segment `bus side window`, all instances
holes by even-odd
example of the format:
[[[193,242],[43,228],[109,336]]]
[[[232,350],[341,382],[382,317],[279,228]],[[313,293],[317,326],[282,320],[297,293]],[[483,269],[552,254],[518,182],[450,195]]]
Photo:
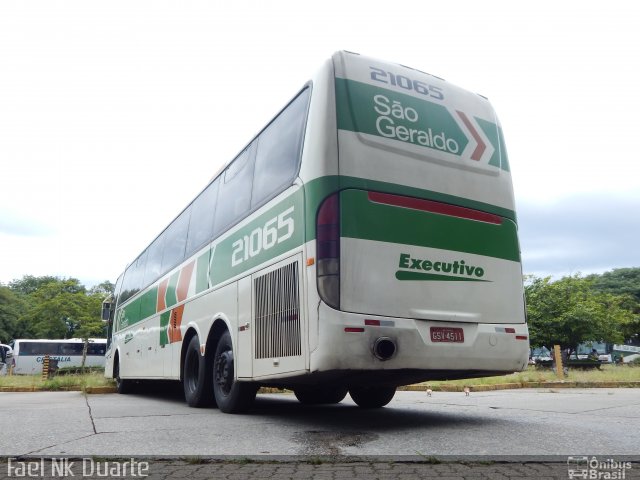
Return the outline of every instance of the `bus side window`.
[[[164,239],[164,235],[160,235],[150,246],[148,250],[146,265],[143,284],[147,285],[156,280],[161,274],[162,260]]]
[[[258,141],[252,199],[252,206],[256,207],[291,184],[297,173],[299,164],[309,95],[308,87],[260,134]]]
[[[100,343],[89,343],[87,351],[87,355],[104,355],[106,350],[105,345],[106,344]]]
[[[249,211],[251,200],[251,192],[253,180],[253,143],[243,151],[227,168],[221,176],[222,181],[220,182],[218,198],[218,208],[216,209],[214,225],[214,236],[223,232],[225,228],[231,225],[243,217],[243,214]]]
[[[64,343],[60,345],[60,355],[81,355],[84,347],[83,343]]]
[[[144,285],[142,285],[144,278],[144,271],[146,264],[147,249],[136,259],[136,261],[129,266],[126,271],[123,284],[123,290],[121,295],[120,302],[123,302],[137,293]]]
[[[165,273],[176,265],[184,260],[186,248],[186,242],[191,210],[191,205],[177,218],[172,223],[163,234],[164,238],[164,247],[163,251],[161,271]]]
[[[187,242],[187,251],[189,255],[206,242],[212,239],[213,231],[213,227],[220,176],[215,181],[208,186],[196,199],[193,204]]]
[[[33,355],[60,355],[62,345],[58,343],[52,342],[32,342],[33,347],[31,353]]]

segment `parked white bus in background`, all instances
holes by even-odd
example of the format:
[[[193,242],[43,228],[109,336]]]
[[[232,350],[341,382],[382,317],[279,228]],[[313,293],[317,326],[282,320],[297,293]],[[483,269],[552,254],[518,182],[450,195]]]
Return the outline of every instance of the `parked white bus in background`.
[[[10,361],[13,374],[41,374],[44,357],[48,355],[50,360],[57,361],[58,369],[67,368],[79,368],[82,364],[84,340],[78,339],[51,340],[46,339],[18,339],[13,341],[13,355]],[[105,367],[106,339],[89,339],[85,367]]]
[[[214,403],[224,412],[240,412],[250,407],[259,386],[290,387],[302,403],[338,403],[348,393],[360,407],[381,407],[391,400],[398,386],[422,381],[500,375],[527,367],[529,347],[511,174],[499,121],[487,99],[420,71],[347,52],[337,52],[274,119],[240,152],[129,266],[117,281],[115,297],[104,313],[112,319],[105,374],[115,378],[121,393],[136,379],[181,379],[188,404],[197,407]]]

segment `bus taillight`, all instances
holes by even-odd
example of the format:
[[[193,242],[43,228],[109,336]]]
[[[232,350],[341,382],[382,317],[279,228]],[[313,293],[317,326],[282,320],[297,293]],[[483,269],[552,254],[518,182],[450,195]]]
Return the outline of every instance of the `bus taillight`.
[[[338,309],[340,304],[340,225],[339,202],[339,193],[335,193],[324,200],[318,211],[316,227],[317,286],[319,294],[323,301],[332,307]]]

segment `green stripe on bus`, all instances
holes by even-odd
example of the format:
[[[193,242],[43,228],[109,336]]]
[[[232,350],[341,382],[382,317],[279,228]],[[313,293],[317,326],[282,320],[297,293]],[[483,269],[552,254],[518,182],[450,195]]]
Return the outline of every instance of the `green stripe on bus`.
[[[404,133],[403,141],[419,146],[447,152],[460,157],[469,141],[447,108],[441,105],[398,92],[352,80],[336,78],[337,129],[374,135],[385,138],[395,138],[392,131],[399,127]],[[478,117],[474,117],[494,149],[489,165],[509,171],[507,155],[501,128],[495,123]],[[425,135],[420,142],[418,133],[408,138],[406,132],[412,131],[425,131]],[[444,146],[451,141],[457,146],[452,150]],[[404,115],[410,111],[409,117]]]
[[[506,149],[501,128],[497,127],[496,124],[480,118],[474,117],[476,121],[491,143],[494,148],[494,153],[489,161],[489,165],[495,166],[506,171],[510,171]]]
[[[169,280],[167,288],[165,297],[166,301],[166,307],[169,308],[176,304],[177,302],[176,290],[180,273],[180,270],[178,270],[172,274]]]
[[[198,257],[196,265],[196,295],[208,289],[209,285],[208,270],[210,258],[210,250],[208,249],[207,251]]]
[[[119,330],[135,324],[142,320],[154,315],[156,312],[156,306],[158,290],[157,285],[136,298],[124,307],[118,317],[117,324],[117,330]]]
[[[140,306],[140,314],[139,312],[140,319],[146,318],[155,314],[156,312],[157,300],[158,288],[154,287],[143,294],[140,298],[141,305]]]
[[[160,317],[160,346],[169,344],[168,333],[168,327],[170,320],[171,310],[166,310]]]
[[[516,225],[507,219],[498,225],[484,222],[424,211],[371,202],[366,191],[349,189],[341,192],[341,236],[352,238],[441,249],[486,256],[520,262]]]
[[[271,259],[302,245],[304,240],[303,191],[298,190],[259,216],[218,243],[212,253],[211,266],[209,274],[209,285],[214,286],[270,260]],[[289,236],[289,220],[293,220],[292,229]]]
[[[396,128],[408,132],[412,130],[419,133],[405,137],[407,142],[421,147],[443,151],[460,156],[469,142],[469,140],[447,108],[439,104],[380,87],[348,79],[335,78],[337,116],[337,125],[339,129],[379,136],[385,138],[395,138],[394,132]],[[441,139],[434,142],[434,137]]]
[[[138,297],[125,306],[122,310],[122,313],[120,314],[118,323],[119,327],[118,330],[125,328],[136,323],[140,320],[140,297]]]
[[[474,278],[460,277],[446,275],[427,273],[413,272],[398,270],[395,275],[397,280],[405,281],[409,280],[414,281],[414,280],[423,281],[446,281],[481,282],[489,282],[491,281]]]
[[[497,215],[511,220],[516,223],[515,211],[494,205],[456,196],[408,186],[348,176],[324,176],[305,183],[306,231],[306,242],[315,239],[315,221],[318,208],[324,199],[334,192],[346,189],[354,189],[390,193],[436,201],[472,209]]]
[[[510,167],[508,160],[508,156],[502,128],[499,125],[497,129],[498,132],[500,149],[501,151],[501,168],[509,173]]]

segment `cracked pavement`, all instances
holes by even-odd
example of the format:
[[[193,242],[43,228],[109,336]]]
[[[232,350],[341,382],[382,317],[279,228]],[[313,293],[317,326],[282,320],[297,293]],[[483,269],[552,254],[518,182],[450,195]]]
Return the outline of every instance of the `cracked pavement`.
[[[340,405],[304,407],[290,394],[259,395],[255,408],[247,415],[225,415],[214,409],[190,409],[173,389],[156,389],[155,393],[127,395],[85,395],[75,392],[0,393],[0,455],[17,457],[64,456],[137,456],[170,457],[308,459],[312,457],[373,458],[416,460],[433,457],[442,458],[516,459],[520,457],[563,460],[569,455],[611,455],[639,457],[640,437],[629,433],[640,431],[640,389],[511,390],[473,393],[467,398],[461,393],[435,392],[431,398],[422,392],[399,392],[388,407],[380,410],[361,410],[348,397]]]

